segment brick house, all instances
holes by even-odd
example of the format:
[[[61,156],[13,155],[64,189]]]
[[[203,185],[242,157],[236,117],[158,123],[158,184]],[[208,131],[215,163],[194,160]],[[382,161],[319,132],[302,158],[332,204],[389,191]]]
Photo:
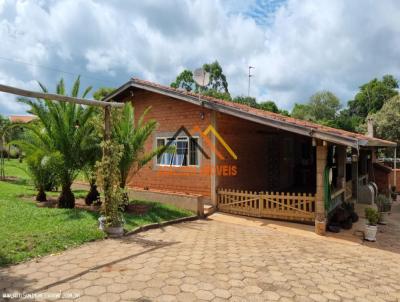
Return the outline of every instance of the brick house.
[[[147,107],[153,107],[146,118],[158,121],[158,128],[145,147],[149,150],[161,145],[170,144],[174,145],[173,151],[166,152],[154,160],[129,179],[131,194],[136,198],[157,200],[176,204],[189,209],[202,211],[202,203],[208,204],[221,211],[252,216],[276,218],[299,221],[316,221],[316,229],[319,233],[324,227],[325,219],[331,209],[341,202],[351,199],[357,203],[358,186],[372,175],[373,163],[376,157],[375,153],[378,148],[396,147],[395,143],[376,138],[332,128],[253,108],[245,105],[208,97],[133,78],[104,99],[108,101],[133,102],[137,119]],[[330,189],[330,198],[324,198],[324,187]]]

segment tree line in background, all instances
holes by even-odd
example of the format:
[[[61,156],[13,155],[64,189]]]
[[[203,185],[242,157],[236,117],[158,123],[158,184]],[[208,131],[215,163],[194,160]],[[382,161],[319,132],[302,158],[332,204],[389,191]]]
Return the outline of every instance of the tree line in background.
[[[279,108],[274,101],[269,100],[267,101],[257,102],[256,98],[245,96],[240,96],[232,97],[229,92],[227,80],[219,63],[216,61],[210,64],[204,64],[203,69],[210,73],[210,83],[205,87],[201,88],[201,94],[247,105],[252,107],[301,119],[332,127],[355,132],[365,133],[366,129],[366,120],[368,116],[373,119],[377,135],[382,138],[398,142],[400,143],[400,127],[398,127],[400,120],[400,99],[398,89],[399,87],[397,79],[390,75],[386,75],[379,79],[376,78],[360,86],[358,91],[352,100],[349,100],[346,107],[342,108],[339,98],[333,93],[329,91],[319,91],[312,95],[306,103],[295,103],[291,112]],[[189,70],[184,70],[177,76],[175,80],[170,86],[179,89],[183,89],[187,91],[199,92],[200,88],[195,82],[193,78],[193,73]]]
[[[201,92],[203,95],[248,105],[252,107],[285,115],[289,115],[289,112],[285,110],[280,110],[276,104],[272,101],[257,102],[256,98],[247,96],[240,96],[232,97],[228,89],[228,83],[221,67],[219,63],[216,61],[209,64],[204,64],[203,67],[205,71],[210,73],[210,81],[208,85],[204,87],[201,87]],[[182,71],[170,85],[171,87],[197,93],[200,91],[200,86],[196,84],[194,80],[192,71],[185,69],[187,70]]]

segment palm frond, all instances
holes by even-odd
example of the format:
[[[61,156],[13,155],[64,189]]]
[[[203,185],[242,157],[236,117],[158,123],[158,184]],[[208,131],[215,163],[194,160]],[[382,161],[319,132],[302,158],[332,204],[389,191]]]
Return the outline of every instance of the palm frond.
[[[38,84],[44,93],[47,93],[48,91],[48,90],[45,86],[45,85],[40,82],[38,82]]]
[[[78,97],[79,93],[80,85],[80,74],[75,81],[72,88],[71,95],[73,97]]]

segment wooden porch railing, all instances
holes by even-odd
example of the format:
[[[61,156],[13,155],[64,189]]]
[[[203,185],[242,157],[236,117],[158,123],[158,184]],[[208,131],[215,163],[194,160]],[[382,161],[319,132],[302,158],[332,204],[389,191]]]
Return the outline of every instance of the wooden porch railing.
[[[249,216],[269,218],[276,218],[285,220],[302,221],[314,221],[315,213],[315,198],[314,194],[298,193],[272,192],[252,192],[227,189],[218,189],[218,208],[220,211],[229,213]]]
[[[352,196],[352,182],[351,180],[347,182],[346,181],[345,190],[345,200],[347,200],[351,198]]]

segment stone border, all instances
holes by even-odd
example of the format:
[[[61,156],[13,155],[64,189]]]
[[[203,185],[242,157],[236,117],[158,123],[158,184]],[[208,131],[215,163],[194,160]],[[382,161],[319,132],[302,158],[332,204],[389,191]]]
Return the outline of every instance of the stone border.
[[[163,204],[167,204],[172,205],[176,207],[185,209],[193,212],[201,216],[204,215],[204,197],[200,195],[194,194],[189,194],[177,192],[173,192],[162,190],[149,189],[147,190],[139,188],[128,188],[129,197],[133,199],[153,202],[157,202]]]
[[[152,229],[161,228],[166,226],[185,222],[194,221],[200,219],[200,217],[196,215],[185,217],[184,217],[159,223],[154,223],[141,226],[138,227],[130,231],[126,232],[125,232],[123,236],[128,236],[146,231]],[[109,238],[111,237],[106,237]]]

